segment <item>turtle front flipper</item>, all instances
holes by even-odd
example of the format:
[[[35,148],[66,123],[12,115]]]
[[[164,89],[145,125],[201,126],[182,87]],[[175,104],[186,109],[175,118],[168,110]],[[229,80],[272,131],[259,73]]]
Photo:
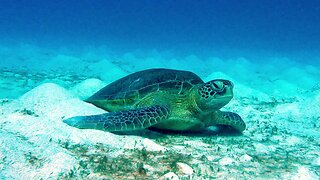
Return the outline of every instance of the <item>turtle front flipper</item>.
[[[229,112],[218,111],[214,113],[214,120],[212,120],[216,123],[213,125],[220,125],[229,126],[234,129],[240,132],[244,131],[246,129],[246,125],[244,121],[242,119],[237,113]]]
[[[154,106],[137,109],[124,111],[114,112],[107,113],[103,114],[88,116],[78,116],[63,120],[63,122],[71,126],[82,129],[95,129],[112,132],[119,131],[128,131],[144,129],[156,124],[168,118],[170,114],[170,109],[166,106],[155,105],[157,106]]]

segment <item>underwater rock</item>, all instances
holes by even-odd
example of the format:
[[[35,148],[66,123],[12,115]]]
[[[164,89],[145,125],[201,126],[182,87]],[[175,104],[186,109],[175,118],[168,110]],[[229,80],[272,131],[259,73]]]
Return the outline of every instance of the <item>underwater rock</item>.
[[[144,140],[143,138],[142,145],[144,147],[141,147],[146,149],[146,151],[160,152],[160,151],[164,152],[166,149],[166,148],[162,146],[157,144],[153,141],[147,138],[145,138]]]
[[[192,175],[193,173],[193,169],[188,165],[184,163],[179,162],[175,165],[177,165],[177,167],[181,173],[188,175]]]
[[[179,180],[179,178],[175,173],[171,172],[168,173],[163,176],[159,178],[161,179],[159,180]]]
[[[294,176],[289,179],[298,180],[308,180],[317,179],[320,177],[318,176],[307,167],[301,166],[302,167],[298,167],[298,171],[295,176]]]
[[[296,146],[302,143],[302,140],[299,138],[295,136],[291,136],[287,138],[286,139],[286,143],[290,146]]]
[[[270,146],[262,144],[263,143],[253,143],[253,147],[254,146],[257,153],[262,155],[267,154],[271,152],[273,152],[277,149],[275,147],[270,145]]]
[[[246,154],[242,155],[239,159],[240,162],[248,162],[252,160],[252,157]]]
[[[151,173],[155,172],[155,168],[147,164],[143,164],[143,169],[147,170],[148,173],[153,174]]]
[[[320,167],[320,157],[318,157],[314,159],[311,164],[314,166]]]
[[[234,161],[235,160],[229,157],[225,157],[219,160],[219,164],[224,166],[227,165],[231,165]]]
[[[85,80],[80,83],[69,89],[71,92],[71,93],[75,95],[79,98],[83,100],[86,99],[96,92],[102,88],[106,85],[105,83],[98,79],[90,78],[92,79],[89,79]]]

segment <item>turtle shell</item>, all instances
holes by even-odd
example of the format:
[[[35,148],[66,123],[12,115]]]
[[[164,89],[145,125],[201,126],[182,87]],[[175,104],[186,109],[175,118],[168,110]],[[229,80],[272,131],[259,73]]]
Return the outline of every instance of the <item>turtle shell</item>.
[[[157,91],[170,91],[170,94],[174,95],[183,94],[190,90],[194,85],[200,84],[204,83],[200,77],[193,73],[188,71],[175,70],[169,69],[148,69],[131,74],[113,82],[103,88],[87,99],[86,101],[91,103],[99,107],[111,111],[115,110],[107,107],[116,106],[129,106],[134,104],[144,98],[145,96]]]

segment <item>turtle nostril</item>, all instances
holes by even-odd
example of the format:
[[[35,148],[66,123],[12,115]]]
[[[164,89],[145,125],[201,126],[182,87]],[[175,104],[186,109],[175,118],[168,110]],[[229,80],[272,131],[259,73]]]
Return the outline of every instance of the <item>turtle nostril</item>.
[[[231,81],[225,80],[223,82],[224,85],[231,86],[233,87],[233,83]]]

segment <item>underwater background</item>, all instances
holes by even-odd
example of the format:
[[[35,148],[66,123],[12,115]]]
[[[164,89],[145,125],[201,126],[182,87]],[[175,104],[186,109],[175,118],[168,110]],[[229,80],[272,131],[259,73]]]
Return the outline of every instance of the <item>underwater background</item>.
[[[108,1],[71,0],[67,1],[47,0],[1,0],[0,5],[0,172],[0,179],[76,178],[81,179],[167,179],[231,179],[319,179],[320,171],[320,1],[310,0],[255,1],[251,0],[238,1],[234,0],[186,0],[168,1],[143,0],[131,1],[126,0]],[[109,83],[134,72],[150,68],[168,68],[192,71],[197,74],[205,81],[220,78],[230,79],[235,85],[233,100],[222,109],[240,113],[248,128],[240,135],[217,132],[212,129],[199,134],[178,134],[154,132],[148,130],[131,135],[122,135],[94,130],[82,130],[70,127],[63,123],[62,119],[73,116],[103,113],[104,111],[82,101]]]

